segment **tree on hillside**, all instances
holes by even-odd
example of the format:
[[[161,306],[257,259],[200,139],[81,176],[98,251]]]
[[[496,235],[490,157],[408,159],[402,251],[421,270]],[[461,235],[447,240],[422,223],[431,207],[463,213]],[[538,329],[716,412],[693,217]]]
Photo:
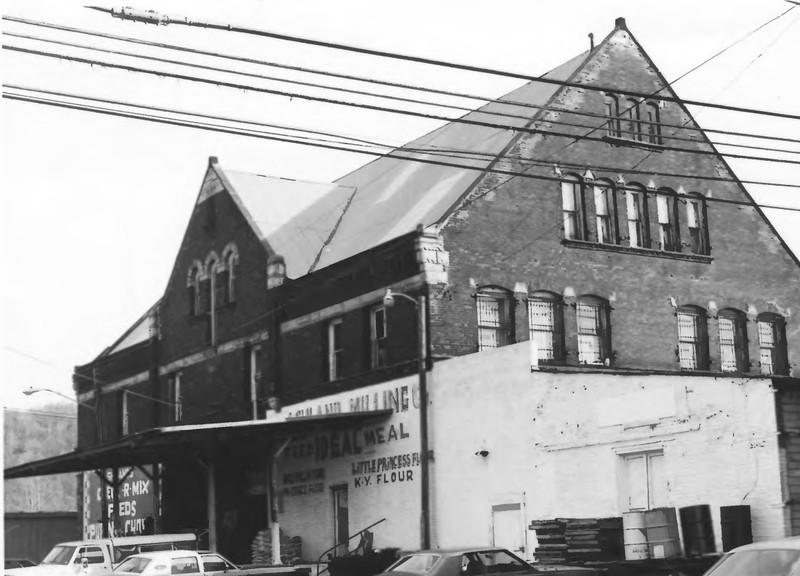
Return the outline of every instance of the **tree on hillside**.
[[[61,403],[47,405],[35,410],[4,410],[4,464],[6,468],[72,451],[76,447],[77,435],[76,406]],[[6,512],[77,511],[77,478],[75,473],[50,476],[42,476],[4,481],[4,504]]]

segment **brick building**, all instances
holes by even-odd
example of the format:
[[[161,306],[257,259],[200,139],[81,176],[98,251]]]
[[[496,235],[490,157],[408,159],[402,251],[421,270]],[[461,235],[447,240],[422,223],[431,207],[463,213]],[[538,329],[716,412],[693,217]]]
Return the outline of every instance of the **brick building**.
[[[91,462],[115,466],[157,463],[161,531],[209,528],[220,549],[240,560],[248,557],[250,540],[268,524],[269,494],[275,495],[274,517],[288,535],[302,537],[304,558],[312,559],[374,522],[375,546],[419,547],[421,517],[435,546],[494,542],[531,552],[530,521],[561,517],[604,517],[664,506],[711,505],[718,525],[720,506],[750,503],[756,539],[794,533],[800,520],[795,484],[800,328],[790,311],[799,309],[800,264],[700,129],[621,19],[600,44],[542,77],[327,185],[228,171],[212,157],[164,296],[131,330],[90,364],[76,368],[75,389],[82,403],[77,453],[52,465],[92,467],[76,454],[106,454]],[[430,459],[423,458],[422,426],[429,426]],[[427,382],[429,404],[420,403],[422,381]]]

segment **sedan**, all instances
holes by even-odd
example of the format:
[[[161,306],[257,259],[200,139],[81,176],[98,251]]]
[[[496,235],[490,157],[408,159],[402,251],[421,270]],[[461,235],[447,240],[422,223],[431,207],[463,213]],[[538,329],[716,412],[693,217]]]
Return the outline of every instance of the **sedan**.
[[[136,554],[127,558],[114,569],[113,574],[125,574],[145,576],[159,576],[181,574],[216,574],[239,569],[238,567],[217,553],[180,550],[165,551]]]
[[[800,576],[800,536],[782,539],[755,543],[739,547],[727,553],[713,566],[703,576]]]
[[[438,550],[422,551],[403,555],[380,575],[383,576],[488,576],[496,574],[527,576],[541,573],[537,569],[516,556],[507,550],[500,548],[488,548],[476,547],[447,550]]]

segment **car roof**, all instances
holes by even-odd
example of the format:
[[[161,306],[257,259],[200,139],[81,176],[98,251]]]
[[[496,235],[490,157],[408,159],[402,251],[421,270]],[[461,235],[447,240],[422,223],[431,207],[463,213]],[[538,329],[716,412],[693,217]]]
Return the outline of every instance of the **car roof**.
[[[471,552],[494,552],[501,551],[508,552],[508,550],[502,547],[484,546],[472,546],[470,547],[462,547],[438,549],[433,549],[414,551],[402,551],[399,557],[402,557],[417,554],[434,554],[448,556],[458,555]]]
[[[750,550],[781,549],[800,550],[800,536],[796,536],[779,539],[763,541],[745,545],[736,548],[731,552],[733,553]]]
[[[204,554],[208,552],[200,552],[193,550],[165,550],[163,551],[143,552],[127,557],[130,558],[138,558],[161,559],[176,557],[182,557],[195,554]]]

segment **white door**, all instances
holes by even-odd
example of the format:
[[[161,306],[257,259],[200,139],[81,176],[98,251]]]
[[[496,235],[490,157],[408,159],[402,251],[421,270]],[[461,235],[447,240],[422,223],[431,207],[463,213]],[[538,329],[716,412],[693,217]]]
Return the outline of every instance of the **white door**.
[[[525,558],[526,552],[524,522],[522,511],[522,507],[520,503],[492,505],[492,523],[493,545],[504,548],[521,557]]]

